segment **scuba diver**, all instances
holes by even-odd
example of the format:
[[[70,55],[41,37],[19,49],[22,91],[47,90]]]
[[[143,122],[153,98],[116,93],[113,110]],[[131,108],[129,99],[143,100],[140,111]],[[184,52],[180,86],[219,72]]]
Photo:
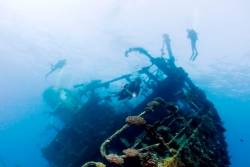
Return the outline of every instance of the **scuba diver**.
[[[197,33],[195,30],[191,29],[186,29],[187,33],[188,33],[187,38],[189,38],[191,41],[192,54],[190,58],[190,62],[191,60],[193,61],[195,60],[198,54],[196,47],[196,41],[198,40]]]
[[[122,85],[122,90],[119,92],[111,96],[106,97],[108,98],[113,97],[118,97],[118,100],[121,100],[134,98],[138,97],[139,91],[140,93],[140,88],[141,80],[140,78],[136,78],[136,79],[128,84],[127,84],[123,86]]]
[[[61,59],[63,60],[59,60],[55,65],[51,64],[51,71],[47,74],[46,75],[45,79],[47,79],[48,75],[49,75],[54,72],[54,71],[58,69],[62,69],[64,65],[65,67],[66,63],[66,59]]]

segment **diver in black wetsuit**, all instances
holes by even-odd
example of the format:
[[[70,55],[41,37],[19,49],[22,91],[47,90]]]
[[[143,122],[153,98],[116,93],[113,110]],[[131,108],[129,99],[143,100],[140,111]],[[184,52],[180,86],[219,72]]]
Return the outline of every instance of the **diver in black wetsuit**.
[[[190,58],[190,60],[194,61],[196,58],[198,54],[196,47],[196,41],[198,40],[197,33],[195,30],[191,29],[187,29],[186,31],[188,32],[187,39],[188,37],[191,41],[192,54]]]
[[[136,78],[136,79],[128,84],[127,84],[124,86],[123,86],[121,91],[113,95],[112,97],[118,97],[118,100],[122,100],[127,99],[136,98],[138,95],[140,91],[141,78],[140,80],[140,78]],[[107,96],[110,97],[112,96]]]

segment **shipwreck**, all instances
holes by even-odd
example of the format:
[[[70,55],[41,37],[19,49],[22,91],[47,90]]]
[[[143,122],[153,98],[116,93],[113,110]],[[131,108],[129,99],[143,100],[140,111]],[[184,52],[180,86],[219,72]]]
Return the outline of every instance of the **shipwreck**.
[[[43,98],[52,110],[48,114],[58,118],[62,123],[61,129],[53,124],[54,134],[44,143],[42,138],[39,144],[43,157],[54,167],[85,167],[89,166],[106,167],[118,166],[131,167],[230,167],[230,158],[228,154],[227,145],[224,134],[226,130],[223,126],[222,121],[214,105],[206,97],[205,93],[194,84],[188,76],[184,69],[175,65],[175,59],[172,53],[170,42],[168,35],[164,34],[164,42],[169,58],[167,59],[162,55],[158,57],[154,57],[147,52],[144,48],[130,48],[125,52],[125,56],[129,56],[130,52],[138,52],[146,56],[152,64],[146,67],[141,68],[138,72],[142,78],[141,89],[139,97],[128,100],[112,100],[103,98],[102,93],[113,84],[122,80],[130,83],[132,79],[132,74],[125,74],[109,81],[103,82],[96,80],[92,81],[87,85],[75,85],[79,88],[78,95],[69,89],[51,86],[44,91]]]

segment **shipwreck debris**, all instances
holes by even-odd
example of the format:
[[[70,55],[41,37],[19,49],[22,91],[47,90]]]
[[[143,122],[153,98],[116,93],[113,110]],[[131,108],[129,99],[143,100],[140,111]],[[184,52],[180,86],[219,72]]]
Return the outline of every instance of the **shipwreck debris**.
[[[140,95],[133,102],[133,107],[128,108],[126,105],[118,105],[122,102],[114,102],[106,101],[98,105],[98,101],[102,98],[99,89],[103,87],[108,88],[112,83],[123,79],[130,80],[132,75],[128,74],[103,83],[99,82],[93,86],[80,92],[85,95],[85,102],[78,101],[77,95],[73,95],[70,90],[63,88],[50,87],[44,91],[43,98],[53,110],[53,115],[61,120],[64,124],[63,128],[59,131],[52,141],[46,145],[41,150],[43,155],[53,167],[80,167],[95,166],[100,167],[121,165],[125,167],[201,167],[230,167],[230,158],[228,154],[224,133],[226,130],[223,126],[222,122],[216,109],[212,103],[207,99],[205,94],[202,90],[195,86],[184,69],[175,65],[174,60],[169,41],[165,40],[170,58],[166,60],[163,56],[155,58],[151,55],[143,48],[130,48],[125,52],[125,56],[129,56],[130,52],[138,52],[145,55],[150,61],[153,64],[138,71],[143,77],[142,83],[144,88]]]

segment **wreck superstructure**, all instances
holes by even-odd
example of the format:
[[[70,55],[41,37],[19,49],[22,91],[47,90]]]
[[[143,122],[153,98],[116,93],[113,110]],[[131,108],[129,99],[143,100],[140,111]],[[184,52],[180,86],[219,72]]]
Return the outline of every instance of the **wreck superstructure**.
[[[85,97],[85,101],[80,101],[76,94],[73,94],[71,90],[64,88],[50,87],[44,91],[43,97],[45,101],[53,110],[50,114],[60,119],[64,124],[62,128],[57,131],[53,139],[48,143],[41,147],[43,157],[47,159],[50,164],[55,167],[65,167],[96,166],[100,167],[121,165],[125,167],[175,167],[179,166],[194,167],[226,167],[230,166],[230,160],[227,149],[224,133],[226,131],[215,107],[206,97],[205,93],[193,84],[184,69],[175,65],[169,41],[165,41],[169,56],[169,60],[162,57],[153,58],[144,48],[131,48],[125,52],[125,56],[128,56],[130,52],[138,52],[145,55],[150,61],[152,65],[145,67],[138,71],[143,79],[141,93],[136,99],[132,99],[124,102],[105,100],[100,92],[103,92],[103,88],[107,88],[114,83],[122,80],[131,81],[132,75],[128,74],[103,83],[97,80],[92,82],[78,92]]]

